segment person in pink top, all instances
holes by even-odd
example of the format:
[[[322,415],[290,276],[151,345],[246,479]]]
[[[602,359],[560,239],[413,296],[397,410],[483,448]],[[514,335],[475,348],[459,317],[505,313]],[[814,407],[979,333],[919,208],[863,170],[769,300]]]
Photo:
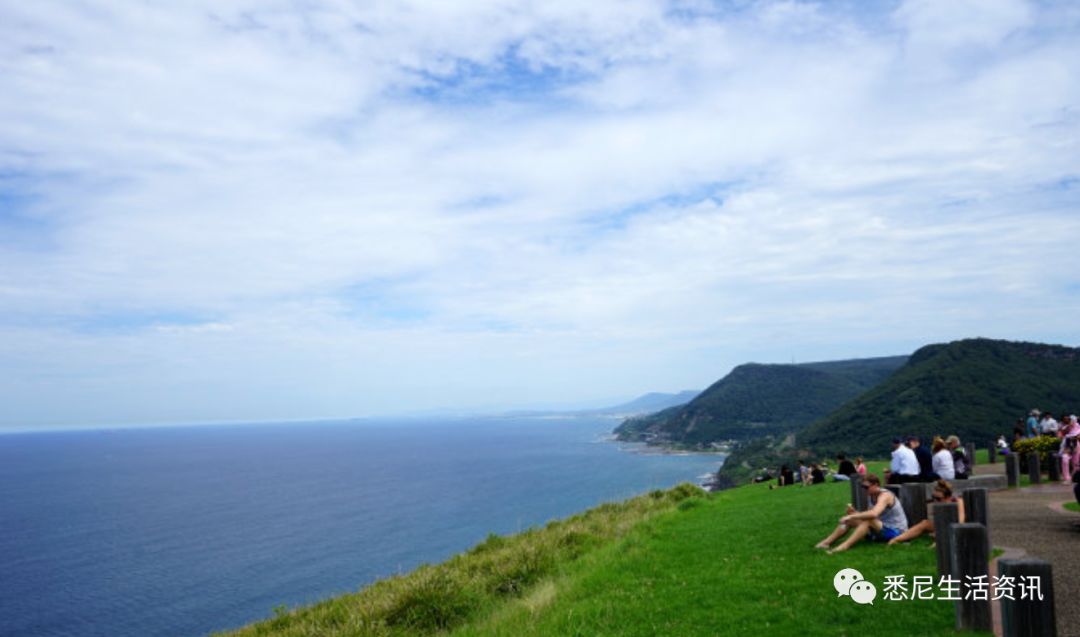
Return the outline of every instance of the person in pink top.
[[[856,472],[862,477],[866,477],[867,469],[861,457],[857,457],[855,462],[856,466]]]
[[[1067,482],[1072,473],[1080,468],[1080,423],[1075,415],[1070,415],[1067,420],[1068,424],[1061,428],[1063,432],[1059,451],[1062,464],[1062,480]]]

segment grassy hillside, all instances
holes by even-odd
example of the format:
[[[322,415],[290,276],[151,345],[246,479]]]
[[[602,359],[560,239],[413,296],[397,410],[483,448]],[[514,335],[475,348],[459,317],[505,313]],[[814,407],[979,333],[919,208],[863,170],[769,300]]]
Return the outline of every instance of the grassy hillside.
[[[890,636],[953,635],[953,605],[944,601],[884,601],[881,590],[886,575],[933,575],[935,554],[925,538],[907,546],[859,545],[847,554],[830,556],[810,548],[832,528],[850,494],[846,483],[770,491],[758,484],[708,496],[690,495],[692,487],[607,506],[544,529],[509,538],[493,539],[449,562],[305,609],[295,610],[231,634],[279,636],[448,635],[477,637],[634,636],[677,635],[684,637],[724,635],[867,635]],[[837,596],[831,584],[837,570],[848,567],[860,570],[880,591],[872,608]],[[568,535],[567,527],[596,515],[606,516],[644,506],[652,512],[614,534],[597,525]],[[506,568],[502,564],[536,564],[524,579],[477,576],[486,570]],[[567,543],[569,548],[536,552],[537,536],[547,535],[551,546]],[[516,583],[512,586],[491,586],[498,581]]]
[[[685,446],[699,446],[718,441],[731,440],[743,441],[770,435],[782,435],[797,430],[829,413],[844,403],[879,383],[904,363],[907,357],[878,358],[790,365],[745,364],[738,367],[685,405],[668,409],[649,416],[628,419],[614,431],[621,440],[641,440]]]
[[[387,637],[436,634],[485,615],[510,600],[519,599],[542,581],[555,576],[585,555],[619,540],[652,517],[674,510],[680,503],[701,493],[698,487],[685,484],[667,491],[657,491],[619,503],[605,504],[581,514],[509,537],[491,535],[483,543],[441,564],[423,566],[408,574],[383,580],[356,593],[331,599],[312,606],[287,612],[275,608],[276,617],[229,634],[237,637],[271,635],[283,637],[320,636],[358,636]]]
[[[923,436],[939,433],[956,433],[964,440],[973,440],[981,445],[1000,434],[1011,434],[1014,421],[1034,407],[1058,413],[1080,409],[1080,349],[1051,345],[983,339],[972,339],[924,347],[917,351],[904,366],[883,382],[802,431],[797,438],[797,447],[879,455],[889,450],[889,440],[895,435],[913,434]]]

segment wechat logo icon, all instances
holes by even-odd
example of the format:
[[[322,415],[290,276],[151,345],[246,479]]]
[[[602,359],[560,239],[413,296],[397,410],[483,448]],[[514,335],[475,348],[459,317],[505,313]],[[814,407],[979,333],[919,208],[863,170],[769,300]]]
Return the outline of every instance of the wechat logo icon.
[[[850,568],[843,568],[835,574],[833,585],[839,597],[848,596],[858,604],[868,604],[872,605],[877,593],[876,587],[864,578],[858,570]]]

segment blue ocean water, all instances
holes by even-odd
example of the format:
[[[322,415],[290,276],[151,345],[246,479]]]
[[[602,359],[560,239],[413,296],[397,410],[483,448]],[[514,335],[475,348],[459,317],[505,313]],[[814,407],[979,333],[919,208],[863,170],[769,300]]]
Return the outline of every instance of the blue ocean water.
[[[600,418],[554,419],[518,418],[419,422],[317,423],[53,432],[0,435],[0,635],[46,637],[76,636],[133,637],[204,635],[270,616],[275,605],[296,606],[360,588],[378,578],[442,560],[479,542],[489,533],[509,534],[607,501],[697,478],[719,466],[717,456],[637,455],[600,439],[616,423]]]

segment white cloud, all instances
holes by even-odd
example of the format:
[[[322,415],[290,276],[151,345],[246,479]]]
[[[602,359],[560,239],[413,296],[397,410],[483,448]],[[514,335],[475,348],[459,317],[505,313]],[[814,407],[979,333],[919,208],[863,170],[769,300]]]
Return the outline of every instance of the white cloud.
[[[1031,24],[1032,8],[1026,0],[957,0],[950,2],[936,2],[932,0],[905,0],[894,14],[896,21],[905,28],[910,47],[939,54],[967,47],[996,47],[1004,39]]]
[[[895,353],[934,340],[976,335],[1075,341],[1067,311],[1080,301],[1072,270],[1042,253],[1077,240],[1078,23],[1065,8],[1043,4],[906,2],[890,14],[847,14],[833,4],[753,2],[723,11],[698,3],[284,3],[133,6],[105,1],[85,4],[38,2],[0,9],[0,53],[0,234],[0,372],[13,381],[0,388],[11,422],[313,417],[450,406],[557,403],[706,384],[741,361]]]

